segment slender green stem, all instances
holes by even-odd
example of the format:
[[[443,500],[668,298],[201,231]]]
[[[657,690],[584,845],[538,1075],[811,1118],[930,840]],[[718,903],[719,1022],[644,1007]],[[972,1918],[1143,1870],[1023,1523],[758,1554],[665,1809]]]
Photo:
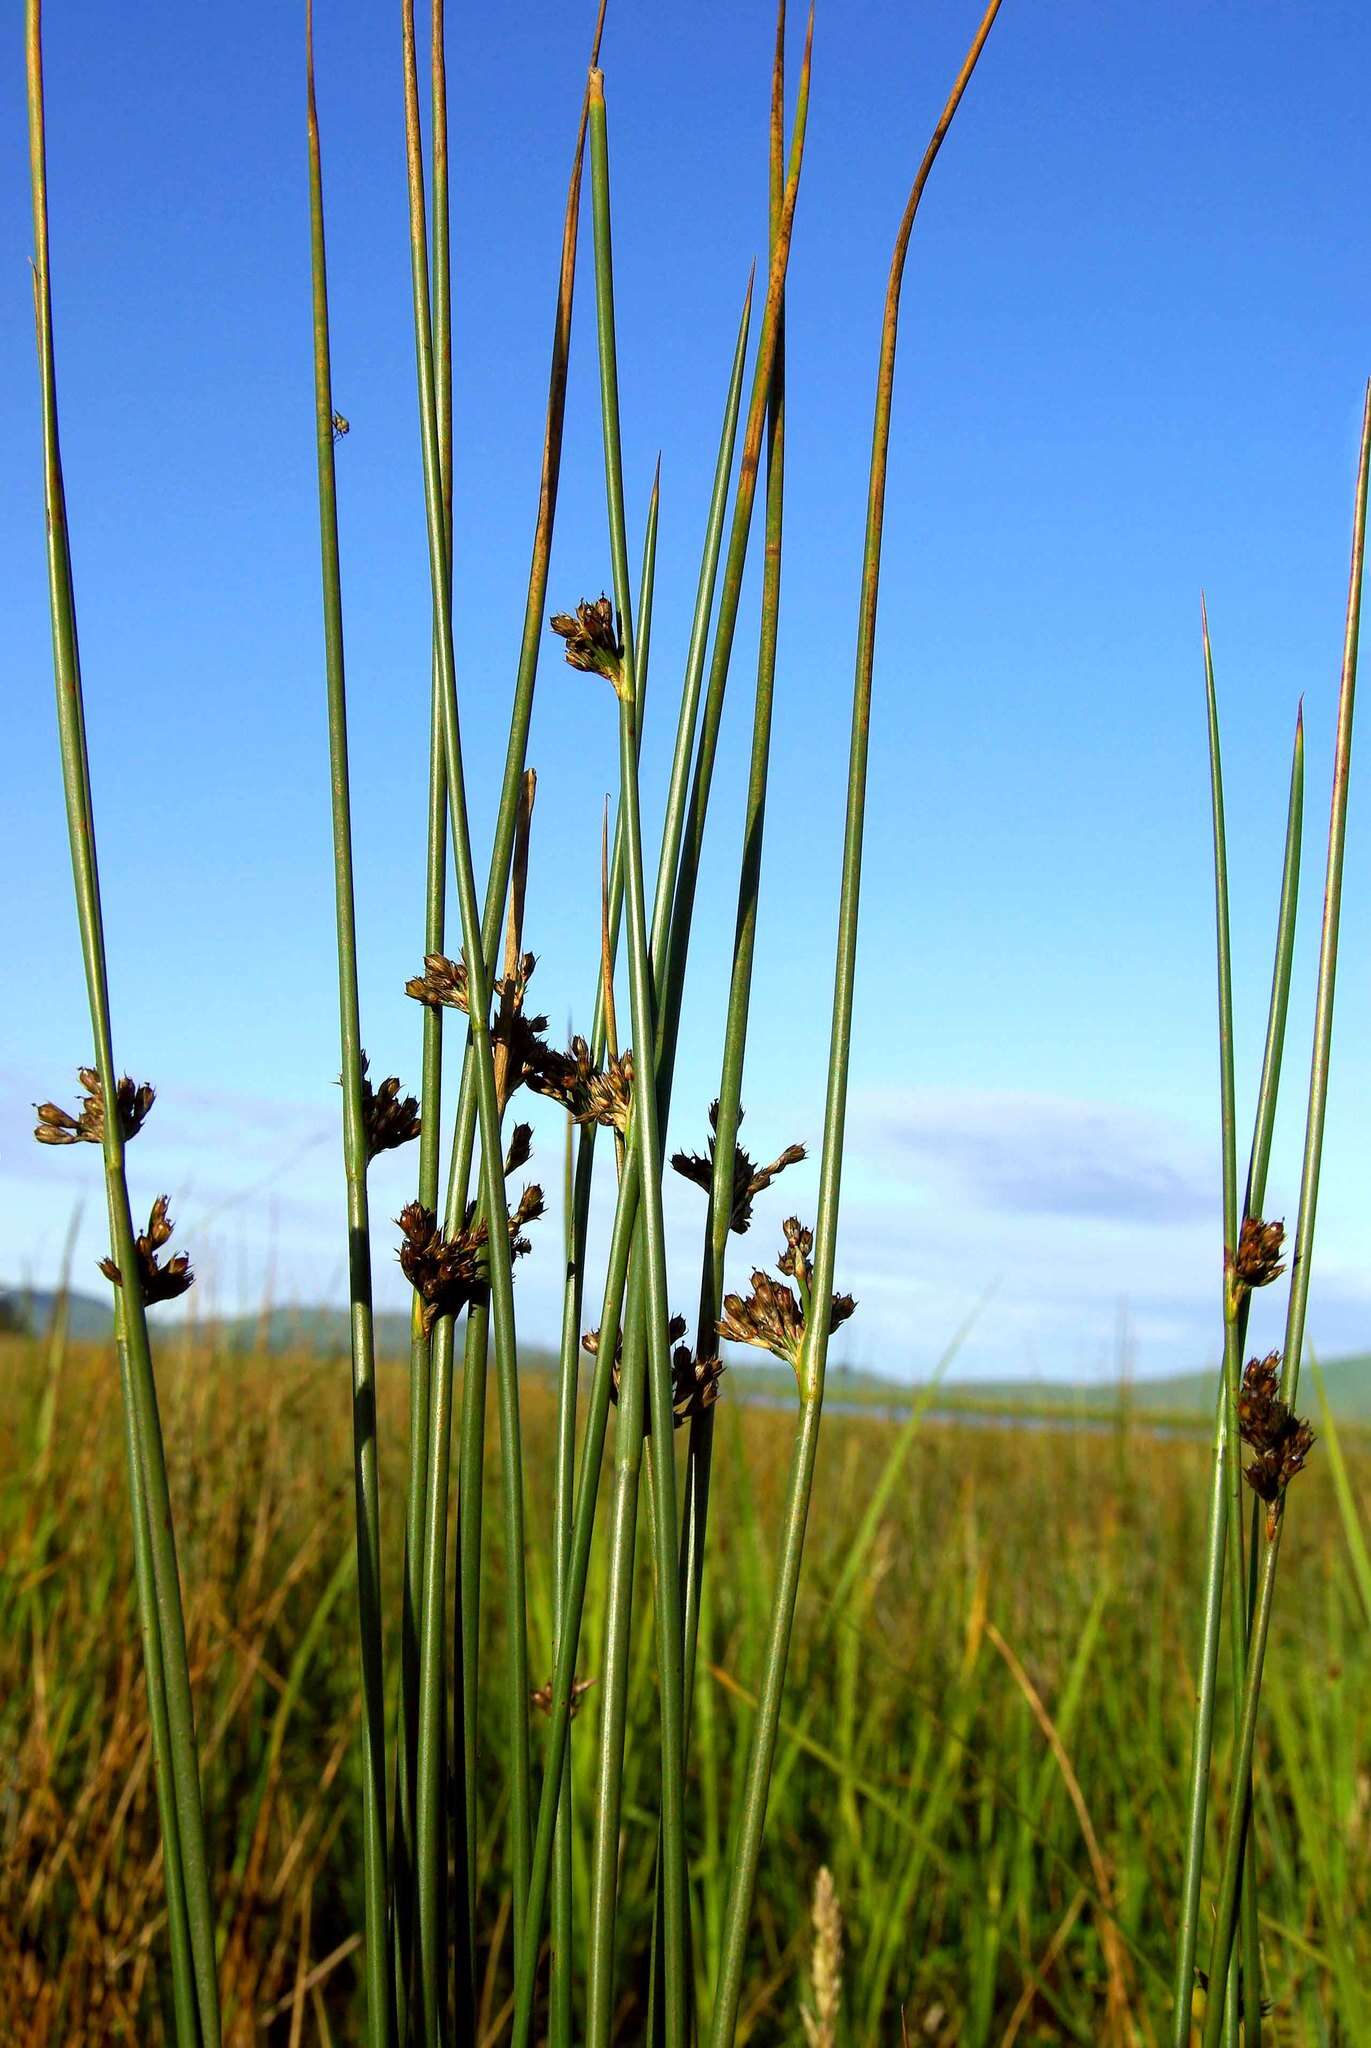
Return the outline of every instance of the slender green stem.
[[[128,1351],[116,1312],[116,1345],[124,1402],[124,1422],[132,1517],[135,1578],[163,1854],[177,2048],[196,2048],[202,2042],[175,1796],[170,1774],[158,1761],[167,1757],[171,1744],[160,1633],[157,1626],[155,1585],[142,1469],[133,1417]]]
[[[1367,385],[1354,507],[1353,540],[1335,742],[1327,866],[1321,932],[1312,1057],[1298,1215],[1292,1262],[1280,1396],[1293,1406],[1297,1396],[1305,1325],[1326,1113],[1338,949],[1367,516],[1368,465],[1371,460],[1371,383]]]
[[[710,2033],[713,2048],[727,2048],[734,2038],[741,1995],[747,1935],[759,1862],[818,1443],[829,1335],[828,1304],[832,1296],[849,1068],[875,635],[900,289],[910,234],[927,179],[998,12],[1000,0],[990,1],[920,166],[897,235],[888,285],[879,362],[853,698],[853,711],[828,1080],[811,1298],[802,1362],[800,1422],[783,1515],[781,1557],[725,1909],[723,1940]]]
[[[424,1332],[416,1305],[411,1346],[409,1454],[401,1643],[401,1708],[398,1725],[392,1878],[398,2007],[407,2014],[412,1967],[415,1767],[418,1720],[419,1642],[427,1500],[432,1337]],[[433,218],[433,311],[440,454],[449,579],[452,559],[452,483],[453,461],[450,226],[444,0],[435,0],[431,12],[431,59]],[[442,953],[445,948],[447,860],[447,786],[442,724],[441,675],[435,644],[432,658],[425,886],[424,954]],[[437,1211],[441,1147],[442,1009],[426,1004],[422,1009],[422,1123],[419,1142],[418,1201]]]
[[[1188,2048],[1192,1989],[1198,1938],[1224,1579],[1230,1461],[1236,1462],[1236,1447],[1230,1446],[1228,1387],[1221,1375],[1207,1529],[1200,1673],[1190,1764],[1185,1857],[1172,2015],[1172,2048]],[[1245,1216],[1262,1214],[1285,1035],[1297,913],[1303,809],[1304,747],[1302,711],[1296,722],[1270,1002],[1243,1212]],[[1238,1355],[1243,1351],[1250,1297],[1244,1293],[1238,1314]],[[1255,1568],[1255,1547],[1249,1561]]]
[[[516,1981],[514,2048],[526,2048],[532,2023],[536,1946],[542,1919],[569,1724],[571,1689],[584,1600],[601,1460],[610,1399],[606,1331],[616,1331],[636,1219],[640,1183],[637,1147],[631,1139],[615,1210],[600,1353],[590,1395],[573,1527],[572,1552],[554,1678],[534,1858],[525,1964]],[[670,851],[684,836],[677,805],[669,798],[653,920],[652,953],[654,987],[661,987],[669,949],[684,959],[685,941],[679,930],[691,917],[694,894],[693,878],[684,892],[675,887],[677,861]],[[769,382],[774,330],[764,320],[737,488],[728,573],[740,588]],[[680,854],[681,866],[697,863],[728,660],[717,658],[721,643],[730,647],[738,607],[735,589],[729,618],[716,627],[716,649],[692,788],[693,843]],[[769,293],[779,297],[788,256],[802,153],[809,70],[807,41],[776,255],[773,259]],[[707,629],[721,521],[721,493],[730,467],[722,444],[692,631],[692,661],[697,660]],[[659,1119],[664,1120],[671,1090],[659,1020],[657,1051]],[[694,723],[682,714],[672,786],[684,788],[681,732],[688,736]],[[731,444],[740,365],[736,356],[724,437]],[[688,664],[687,691],[695,671]]]
[[[514,2048],[527,2048],[532,2025],[538,1950],[569,1731],[572,1691],[611,1398],[612,1373],[636,1224],[639,1156],[635,1135],[632,1131],[612,1229],[595,1367],[589,1392],[579,1480],[574,1504],[571,1545],[556,1652],[524,1944],[516,1976],[516,2003],[511,2038]]]
[[[376,2048],[394,2038],[394,1992],[387,1927],[387,1859],[385,1805],[384,1679],[380,1603],[380,1538],[366,1134],[364,1120],[349,785],[344,659],[321,160],[314,82],[312,15],[308,27],[308,112],[316,422],[337,936],[353,1386],[354,1470],[363,1704],[363,1812],[366,1963],[369,2039]]]
[[[489,1027],[490,979],[477,900],[464,781],[442,499],[422,165],[420,150],[412,0],[404,0],[403,19],[406,133],[417,368],[431,591],[436,617],[452,843],[469,994],[469,1025],[481,1142],[484,1209],[489,1220],[489,1272],[501,1417],[504,1540],[508,1581],[510,1659],[505,1681],[511,1779],[510,1817],[516,1901],[521,1905],[527,1886],[530,1796],[524,1534],[515,1330],[508,1235],[504,1228],[503,1162]],[[441,1802],[442,1785],[420,1774],[416,1792],[416,1815],[424,1801]],[[421,1893],[418,1901],[422,1949],[424,1917],[437,1914],[440,1902]],[[449,1211],[448,1228],[461,1224]]]
[[[1236,1447],[1239,1441],[1238,1412],[1241,1367],[1239,1326],[1240,1294],[1235,1282],[1238,1214],[1230,908],[1219,722],[1207,609],[1202,601],[1202,632],[1210,767],[1215,884],[1218,993],[1223,1236],[1220,1271],[1227,1454],[1222,1461],[1226,1498],[1223,1515],[1229,1597],[1228,1610],[1235,1738],[1245,1682],[1247,1652],[1246,1573],[1242,1525],[1242,1474]],[[1249,1846],[1243,1889],[1245,1977],[1249,1990],[1261,1983],[1256,1913],[1255,1872]],[[1236,2048],[1237,1998],[1230,2000],[1224,2026],[1230,2048]]]
[[[1299,1205],[1285,1334],[1281,1397],[1293,1407],[1298,1389],[1326,1113],[1339,934],[1365,543],[1368,473],[1371,462],[1371,386],[1367,384],[1354,505],[1352,554],[1336,732],[1326,877],[1319,957],[1312,1058]],[[1230,1825],[1225,1843],[1210,1960],[1205,2048],[1216,2048],[1221,2020],[1218,2010],[1226,1990],[1237,1914],[1237,1899],[1250,1815],[1250,1773],[1264,1659],[1284,1515],[1283,1500],[1268,1518],[1268,1542],[1258,1587],[1234,1773]]]
[[[153,1715],[156,1772],[161,1803],[175,1803],[200,2038],[206,2048],[218,2048],[220,2030],[214,1933],[185,1631],[173,1523],[145,1306],[134,1280],[138,1266],[125,1170],[123,1128],[114,1108],[117,1097],[105,949],[68,527],[61,467],[50,278],[40,0],[26,0],[25,28],[28,115],[35,252],[33,279],[41,395],[47,550],[59,740],[77,912],[97,1066],[106,1108],[102,1143],[112,1258],[129,1284],[120,1288],[118,1319],[123,1341],[126,1429],[137,1447],[152,1584],[135,1572],[140,1603],[151,1590],[156,1611],[142,1607],[139,1617],[145,1643],[155,1637],[160,1653],[166,1719]],[[173,1941],[180,1919],[170,1907]],[[137,1538],[138,1499],[131,1500]]]
[[[715,1355],[733,1197],[734,1161],[741,1115],[741,1094],[750,1005],[766,805],[779,616],[784,494],[785,380],[784,297],[779,301],[768,407],[767,466],[761,618],[751,755],[745,809],[732,967],[726,1016],[715,1135],[714,1170],[704,1229],[696,1342],[696,1358]],[[687,1740],[697,1644],[715,1413],[711,1406],[692,1419],[688,1442],[680,1555],[685,1636],[684,1673]],[[784,66],[785,0],[779,0],[769,135],[771,237],[773,246],[779,230],[784,184]]]
[[[675,1566],[677,1539],[675,1467],[669,1452],[673,1423],[658,1105],[652,1065],[644,1058],[633,1111],[642,1178],[642,1290],[647,1322],[647,1370],[651,1423],[658,1442],[668,1448],[658,1463],[653,1534],[659,1581],[656,1605],[660,1716],[667,2036],[672,2048],[685,2048],[686,1900],[682,1726],[681,1627]],[[590,75],[590,141],[600,374],[606,484],[615,598],[624,643],[619,708],[621,798],[626,859],[630,996],[634,1041],[645,1053],[656,1045],[657,1027],[649,952],[638,777],[638,713],[623,491],[615,337],[607,130],[602,74],[595,68]],[[621,1600],[632,1605],[631,1530]],[[624,1354],[627,1379],[637,1318],[629,1316]],[[622,1731],[610,1773],[616,1785],[622,1775]],[[607,1941],[612,1966],[613,1931],[597,1925],[591,1939]],[[608,2040],[608,2009],[603,2009],[603,2035],[591,2030],[591,2041]],[[625,1571],[621,1551],[612,1548],[613,1570]],[[636,1518],[636,1483],[624,1520]],[[616,1442],[628,1433],[625,1408]],[[616,1494],[616,1538],[622,1531]],[[641,1459],[641,1441],[631,1453]]]

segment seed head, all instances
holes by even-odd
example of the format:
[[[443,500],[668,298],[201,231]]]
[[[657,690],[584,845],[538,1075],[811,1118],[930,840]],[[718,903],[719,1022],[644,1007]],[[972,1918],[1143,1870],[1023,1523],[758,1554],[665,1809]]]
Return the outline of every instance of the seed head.
[[[400,1097],[401,1084],[397,1076],[388,1077],[375,1089],[369,1079],[367,1054],[361,1052],[363,1126],[368,1163],[385,1150],[396,1149],[417,1137],[421,1129],[418,1100],[413,1096]]]
[[[1283,1222],[1266,1223],[1260,1219],[1248,1216],[1242,1222],[1236,1254],[1233,1263],[1234,1280],[1238,1288],[1248,1290],[1270,1284],[1285,1271],[1282,1255],[1285,1233]]]
[[[464,961],[453,960],[439,953],[425,955],[423,975],[408,979],[405,984],[405,994],[431,1008],[451,1007],[466,1011],[468,1006],[467,989],[467,972]]]
[[[1279,1507],[1290,1481],[1303,1468],[1315,1440],[1310,1424],[1296,1417],[1279,1394],[1280,1354],[1272,1353],[1246,1364],[1238,1404],[1239,1435],[1257,1454],[1243,1472],[1247,1482],[1268,1507],[1267,1536],[1273,1536]]]
[[[162,1266],[157,1255],[170,1241],[174,1228],[168,1214],[169,1196],[161,1195],[152,1204],[147,1230],[134,1239],[140,1289],[145,1306],[177,1298],[189,1290],[194,1280],[188,1254],[176,1253]],[[100,1260],[100,1269],[114,1285],[123,1287],[123,1273],[111,1257]]]
[[[532,1249],[531,1242],[523,1233],[526,1226],[542,1217],[545,1212],[545,1202],[541,1187],[533,1183],[523,1189],[519,1201],[508,1217],[511,1259],[516,1259],[529,1253]]]
[[[64,1145],[82,1142],[102,1144],[105,1131],[105,1109],[102,1083],[98,1071],[91,1066],[79,1070],[77,1075],[85,1095],[75,1117],[52,1102],[35,1105],[38,1123],[33,1134],[38,1142],[53,1145]],[[155,1091],[151,1083],[135,1084],[126,1074],[116,1082],[116,1106],[122,1135],[126,1142],[139,1133],[155,1099]]]
[[[530,1703],[544,1714],[551,1715],[554,1698],[553,1680],[549,1678],[544,1685],[530,1690]],[[596,1681],[592,1678],[574,1678],[572,1685],[569,1706],[569,1718],[575,1718],[584,1696]]]
[[[532,1153],[532,1125],[526,1122],[516,1122],[511,1132],[504,1160],[504,1175],[506,1180],[530,1160]]]
[[[717,1358],[697,1360],[689,1347],[680,1342],[686,1331],[686,1319],[674,1314],[668,1322],[668,1342],[673,1348],[671,1358],[671,1392],[674,1427],[679,1427],[715,1404],[718,1398],[719,1381],[725,1368]],[[622,1359],[622,1331],[616,1340],[614,1361],[611,1370],[611,1396],[616,1405],[619,1401]],[[593,1329],[582,1337],[582,1348],[592,1355],[599,1355],[601,1333]],[[650,1409],[644,1404],[644,1435],[651,1434]]]
[[[470,1211],[465,1226],[450,1238],[442,1231],[435,1213],[417,1201],[407,1204],[396,1221],[403,1234],[398,1256],[403,1271],[423,1303],[421,1318],[425,1334],[429,1334],[441,1315],[457,1315],[474,1301],[485,1298],[486,1283],[480,1261],[489,1237],[485,1223],[472,1220]]]
[[[791,1144],[769,1165],[758,1167],[747,1152],[735,1142],[731,1207],[729,1228],[740,1235],[750,1227],[753,1202],[787,1167],[805,1160],[806,1152],[804,1145]],[[719,1105],[717,1098],[710,1107],[709,1118],[712,1134],[708,1142],[708,1156],[680,1151],[672,1156],[671,1164],[677,1172],[709,1193],[712,1189],[717,1146]]]
[[[598,601],[580,601],[574,614],[552,615],[550,622],[552,630],[565,640],[565,657],[569,665],[580,671],[599,674],[609,681],[617,694],[626,701],[631,701],[624,664],[624,650],[613,605],[603,592]]]
[[[632,1104],[634,1064],[631,1048],[619,1056],[611,1055],[604,1070],[594,1066],[587,1041],[577,1034],[565,1054],[542,1046],[540,1056],[526,1067],[525,1077],[532,1090],[561,1102],[577,1124],[598,1124],[627,1132]]]
[[[843,1947],[843,1925],[841,1909],[830,1871],[822,1866],[815,1882],[811,1914],[814,1934],[811,1962],[812,2004],[800,2007],[807,2048],[836,2048],[838,2020],[841,2006]]]
[[[750,1295],[729,1294],[724,1299],[724,1312],[717,1325],[720,1338],[764,1349],[791,1366],[800,1381],[806,1324],[805,1302],[809,1294],[813,1232],[792,1216],[783,1226],[787,1245],[777,1259],[778,1270],[796,1280],[801,1293],[759,1269],[752,1271]],[[828,1326],[829,1334],[854,1314],[856,1303],[850,1295],[835,1293],[831,1298]]]

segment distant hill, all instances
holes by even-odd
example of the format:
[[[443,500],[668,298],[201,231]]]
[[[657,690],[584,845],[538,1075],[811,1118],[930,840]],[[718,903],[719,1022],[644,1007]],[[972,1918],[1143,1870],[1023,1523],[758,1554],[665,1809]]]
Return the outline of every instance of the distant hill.
[[[201,1336],[236,1354],[265,1348],[273,1353],[333,1357],[348,1354],[350,1322],[345,1308],[295,1305],[199,1327]],[[1118,1408],[1118,1384],[1003,1378],[994,1380],[949,1381],[940,1389],[934,1405],[943,1411],[1064,1413]],[[1209,1417],[1215,1403],[1216,1381],[1213,1369],[1132,1381],[1127,1399],[1138,1413]],[[1320,1361],[1333,1411],[1339,1421],[1371,1423],[1371,1353]],[[919,1387],[840,1367],[829,1369],[830,1398],[883,1408],[900,1407],[919,1395]],[[46,1290],[0,1289],[0,1324],[45,1334],[50,1325],[58,1297]],[[78,1341],[109,1339],[112,1316],[108,1300],[74,1291],[68,1300],[69,1334]],[[376,1348],[381,1358],[403,1360],[409,1352],[410,1320],[407,1312],[381,1311],[375,1317]],[[759,1397],[789,1386],[789,1374],[777,1367],[774,1374],[759,1362],[734,1368],[733,1385]],[[520,1347],[526,1363],[533,1371],[552,1368],[555,1355],[546,1347]]]

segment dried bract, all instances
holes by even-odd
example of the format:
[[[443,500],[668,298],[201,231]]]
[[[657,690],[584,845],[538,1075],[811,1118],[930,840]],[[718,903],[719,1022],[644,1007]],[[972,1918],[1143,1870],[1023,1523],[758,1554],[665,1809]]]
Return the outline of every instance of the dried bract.
[[[396,1220],[404,1238],[398,1254],[402,1269],[423,1303],[422,1322],[425,1334],[429,1334],[440,1316],[458,1314],[475,1300],[484,1298],[486,1284],[480,1261],[489,1236],[484,1222],[469,1222],[450,1238],[442,1231],[435,1213],[417,1201],[408,1203]]]
[[[631,702],[624,662],[624,651],[613,605],[603,592],[598,600],[579,602],[574,615],[560,614],[551,616],[551,629],[565,641],[565,657],[569,665],[580,671],[599,674],[608,680],[621,698]]]
[[[187,1253],[174,1254],[163,1266],[157,1254],[170,1242],[174,1228],[168,1214],[169,1196],[161,1195],[152,1204],[147,1230],[135,1239],[139,1283],[144,1304],[148,1306],[180,1297],[193,1285],[194,1276]],[[123,1287],[123,1274],[112,1257],[100,1260],[100,1269],[113,1284]]]
[[[85,1094],[75,1117],[52,1102],[34,1105],[38,1119],[34,1134],[38,1143],[64,1145],[82,1142],[102,1144],[105,1132],[105,1112],[103,1088],[99,1073],[95,1068],[87,1067],[79,1070],[77,1075]],[[139,1133],[155,1099],[155,1091],[151,1083],[136,1084],[126,1074],[116,1082],[116,1100],[120,1128],[126,1142]]]
[[[766,1166],[758,1167],[746,1150],[735,1143],[729,1228],[741,1235],[751,1226],[753,1201],[788,1167],[806,1159],[805,1146],[798,1144],[788,1145],[778,1157]],[[717,1098],[708,1111],[711,1131],[707,1156],[681,1151],[672,1156],[671,1164],[677,1172],[709,1193],[712,1189],[716,1156],[719,1105]]]
[[[1278,1510],[1289,1482],[1302,1470],[1315,1440],[1310,1424],[1295,1416],[1287,1403],[1279,1396],[1280,1354],[1274,1352],[1261,1359],[1251,1359],[1245,1367],[1237,1406],[1240,1436],[1257,1454],[1243,1473],[1255,1493],[1268,1505],[1267,1536],[1273,1535]]]

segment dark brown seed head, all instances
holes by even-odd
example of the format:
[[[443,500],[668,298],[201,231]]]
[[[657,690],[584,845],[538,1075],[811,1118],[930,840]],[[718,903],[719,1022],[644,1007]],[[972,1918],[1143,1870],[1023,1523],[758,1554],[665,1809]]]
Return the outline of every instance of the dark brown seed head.
[[[368,1060],[365,1052],[361,1053],[363,1125],[368,1163],[385,1150],[396,1149],[417,1137],[421,1129],[418,1100],[412,1095],[401,1098],[399,1077],[389,1076],[374,1088],[368,1076]]]
[[[746,1233],[752,1219],[753,1201],[789,1166],[806,1158],[805,1148],[798,1144],[789,1146],[770,1164],[759,1168],[745,1149],[735,1143],[729,1228],[739,1234]],[[673,1155],[671,1163],[676,1171],[708,1193],[712,1190],[716,1156],[719,1106],[717,1099],[708,1111],[711,1130],[707,1156],[681,1151]]]
[[[553,1682],[550,1677],[544,1685],[530,1690],[530,1703],[544,1714],[551,1714],[554,1698]],[[572,1684],[568,1715],[573,1719],[579,1710],[584,1695],[594,1684],[594,1679],[574,1678]]]
[[[453,960],[439,953],[425,955],[425,970],[422,976],[414,977],[405,982],[405,993],[430,1008],[451,1007],[466,1011],[468,1006],[467,985],[467,972],[464,962]]]
[[[1283,1222],[1268,1223],[1258,1218],[1246,1217],[1242,1222],[1237,1250],[1233,1264],[1236,1283],[1240,1288],[1251,1289],[1270,1284],[1285,1271],[1282,1255],[1285,1233]]]
[[[718,1401],[720,1378],[726,1369],[717,1357],[697,1360],[688,1347],[681,1345],[673,1352],[673,1406],[675,1423],[678,1427],[703,1414]]]
[[[800,1378],[806,1325],[804,1305],[794,1288],[758,1269],[751,1275],[751,1293],[747,1296],[727,1294],[717,1327],[720,1338],[761,1348],[790,1364]],[[798,1280],[807,1299],[810,1277],[809,1261],[813,1243],[813,1232],[793,1217],[785,1221],[786,1247],[777,1259],[778,1270]],[[830,1333],[854,1314],[857,1303],[849,1294],[832,1295],[828,1327]]]
[[[1268,1504],[1267,1535],[1274,1533],[1276,1512],[1291,1480],[1302,1470],[1315,1440],[1310,1424],[1295,1416],[1278,1392],[1280,1356],[1274,1352],[1261,1359],[1251,1359],[1245,1367],[1238,1405],[1239,1433],[1256,1455],[1243,1474],[1257,1496]]]
[[[565,1054],[543,1046],[538,1057],[528,1064],[525,1077],[531,1089],[562,1103],[577,1124],[600,1124],[626,1133],[631,1112],[634,1069],[632,1050],[610,1058],[604,1070],[594,1066],[587,1040],[577,1034]]]
[[[504,1175],[506,1180],[530,1160],[532,1152],[532,1125],[526,1122],[516,1122],[511,1132],[504,1162]]]
[[[169,1217],[169,1197],[162,1195],[153,1202],[146,1231],[135,1238],[135,1249],[140,1290],[146,1307],[177,1298],[189,1290],[195,1280],[188,1254],[176,1253],[163,1265],[157,1256],[173,1236],[173,1226]],[[111,1257],[100,1260],[100,1269],[115,1286],[123,1286],[122,1271]]]
[[[621,697],[626,694],[624,652],[612,603],[603,593],[598,600],[579,602],[574,615],[562,614],[551,616],[551,629],[565,641],[565,659],[575,670],[602,675]]]
[[[403,1237],[398,1253],[401,1267],[423,1304],[422,1321],[426,1335],[441,1315],[457,1315],[475,1300],[484,1298],[486,1284],[480,1260],[488,1239],[485,1223],[469,1222],[451,1238],[445,1235],[434,1212],[416,1201],[407,1205],[396,1220]]]
[[[508,1216],[511,1258],[516,1259],[529,1253],[532,1249],[531,1242],[523,1233],[525,1226],[541,1218],[545,1211],[543,1192],[535,1183],[523,1189],[518,1203]]]
[[[105,1112],[103,1088],[98,1071],[90,1066],[77,1071],[84,1095],[75,1117],[52,1102],[35,1105],[38,1122],[34,1134],[37,1141],[44,1144],[63,1145],[81,1142],[102,1144],[105,1131]],[[150,1083],[136,1084],[126,1074],[116,1082],[116,1102],[120,1128],[126,1142],[139,1133],[155,1099],[155,1091]]]

